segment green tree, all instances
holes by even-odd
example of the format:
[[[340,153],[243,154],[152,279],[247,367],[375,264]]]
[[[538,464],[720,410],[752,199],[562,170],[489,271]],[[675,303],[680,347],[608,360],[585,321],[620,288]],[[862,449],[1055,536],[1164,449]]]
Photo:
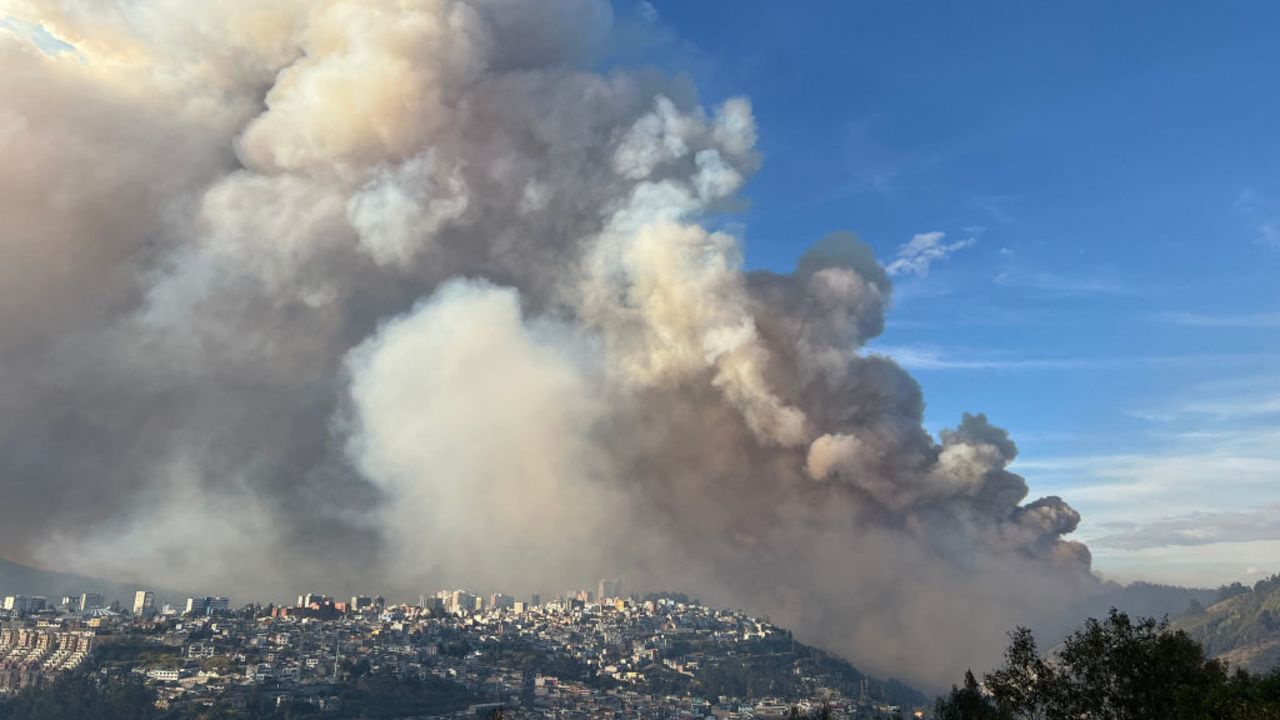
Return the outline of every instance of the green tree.
[[[935,708],[935,714],[938,720],[1006,720],[1013,716],[999,708],[982,688],[971,671],[965,673],[963,686],[959,687],[953,686],[948,697],[938,699]]]
[[[1011,716],[1036,719],[1051,717],[1047,709],[1070,701],[1063,697],[1064,685],[1056,667],[1040,657],[1033,635],[1029,629],[1020,627],[1010,633],[1010,644],[1005,653],[1005,665],[999,670],[987,675],[984,679],[994,701],[1003,711]]]
[[[154,695],[134,678],[107,679],[81,672],[70,674],[48,685],[24,690],[6,702],[0,702],[0,720],[145,720],[156,717],[158,713],[154,706]]]
[[[1012,632],[1003,667],[984,676],[985,691],[968,672],[963,688],[953,688],[949,697],[939,699],[936,712],[940,720],[961,720],[989,718],[1013,718],[1027,720],[1280,720],[1280,669],[1260,678],[1241,671],[1232,676],[1223,662],[1206,658],[1203,648],[1184,632],[1170,630],[1167,622],[1144,618],[1136,621],[1113,609],[1105,620],[1092,619],[1065,640],[1060,651],[1050,658],[1041,657],[1030,631],[1022,627]]]

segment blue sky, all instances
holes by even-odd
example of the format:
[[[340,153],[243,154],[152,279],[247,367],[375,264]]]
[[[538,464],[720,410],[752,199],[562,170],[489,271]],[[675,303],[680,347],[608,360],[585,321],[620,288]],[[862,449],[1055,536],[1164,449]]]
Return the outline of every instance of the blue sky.
[[[924,385],[930,429],[953,425],[963,411],[980,411],[1011,430],[1023,453],[1017,465],[1037,494],[1062,494],[1086,516],[1079,533],[1093,548],[1096,567],[1111,578],[1210,584],[1280,572],[1280,111],[1279,5],[1264,2],[1223,4],[1007,3],[755,3],[655,0],[651,6],[621,5],[622,23],[655,24],[662,40],[639,51],[647,61],[690,76],[708,104],[739,93],[752,99],[765,165],[748,189],[749,209],[724,221],[743,237],[749,266],[787,270],[810,242],[835,229],[853,229],[889,264],[915,235],[949,249],[923,273],[901,270],[887,332],[871,348],[897,357]]]

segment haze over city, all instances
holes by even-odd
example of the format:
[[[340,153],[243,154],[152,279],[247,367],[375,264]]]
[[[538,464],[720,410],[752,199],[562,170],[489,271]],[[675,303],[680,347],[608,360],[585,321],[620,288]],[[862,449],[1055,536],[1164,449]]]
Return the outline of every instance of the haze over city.
[[[860,670],[934,690],[999,661],[1012,626],[1069,627],[1133,580],[1206,589],[1280,572],[1280,142],[1272,42],[1280,10],[1264,3],[1152,9],[1099,3],[1007,7],[534,0],[0,1],[0,559],[196,600],[169,614],[210,618],[237,603],[286,603],[336,617],[375,592],[428,613],[480,610],[438,590],[467,587],[496,614],[603,579],[596,593],[546,611],[557,634],[562,612],[597,611],[770,642],[794,639],[843,656]],[[64,610],[87,613],[107,605],[67,595]]]

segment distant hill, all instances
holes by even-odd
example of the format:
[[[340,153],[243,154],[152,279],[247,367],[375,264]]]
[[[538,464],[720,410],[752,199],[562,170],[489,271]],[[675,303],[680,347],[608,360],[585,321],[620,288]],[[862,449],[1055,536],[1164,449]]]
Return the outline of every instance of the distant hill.
[[[1238,584],[1220,589],[1218,601],[1203,607],[1196,607],[1176,620],[1172,626],[1186,631],[1204,645],[1207,653],[1240,667],[1259,672],[1280,666],[1280,575],[1275,575],[1248,588]]]
[[[1190,588],[1139,582],[1123,585],[1109,582],[1104,585],[1101,592],[1085,597],[1062,612],[1041,620],[1033,628],[1038,639],[1051,648],[1081,625],[1086,618],[1104,618],[1112,607],[1133,617],[1177,618],[1192,609],[1213,603],[1221,591],[1205,588]]]
[[[43,596],[56,603],[62,596],[87,592],[103,593],[108,602],[116,600],[127,606],[131,601],[137,586],[73,574],[39,569],[0,558],[0,599],[8,595]]]

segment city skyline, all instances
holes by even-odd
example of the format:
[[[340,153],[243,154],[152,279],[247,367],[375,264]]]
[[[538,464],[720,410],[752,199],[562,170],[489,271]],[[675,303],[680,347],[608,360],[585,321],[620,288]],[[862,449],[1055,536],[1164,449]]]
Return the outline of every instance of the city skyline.
[[[266,697],[273,706],[350,713],[351,689],[366,675],[413,678],[447,694],[431,694],[416,709],[473,717],[494,711],[544,713],[575,719],[619,712],[626,718],[659,718],[694,709],[760,717],[826,707],[846,718],[891,718],[905,705],[913,710],[925,707],[925,696],[897,681],[872,678],[822,652],[795,643],[786,630],[742,612],[703,607],[684,598],[616,599],[601,604],[567,597],[525,608],[501,605],[445,613],[438,603],[384,605],[378,597],[356,596],[349,605],[315,593],[303,593],[289,612],[263,607],[176,614],[168,611],[147,616],[106,613],[80,619],[44,610],[34,625],[29,617],[0,620],[0,698],[56,683],[92,662],[92,650],[115,643],[114,657],[129,657],[129,675],[155,696],[155,708],[173,712],[245,710],[245,697]],[[770,694],[741,693],[730,681],[712,697],[690,696],[686,690],[711,678],[702,671],[713,666],[723,672],[769,675]],[[396,701],[356,696],[360,702],[385,709]],[[119,636],[150,638],[140,653]]]

